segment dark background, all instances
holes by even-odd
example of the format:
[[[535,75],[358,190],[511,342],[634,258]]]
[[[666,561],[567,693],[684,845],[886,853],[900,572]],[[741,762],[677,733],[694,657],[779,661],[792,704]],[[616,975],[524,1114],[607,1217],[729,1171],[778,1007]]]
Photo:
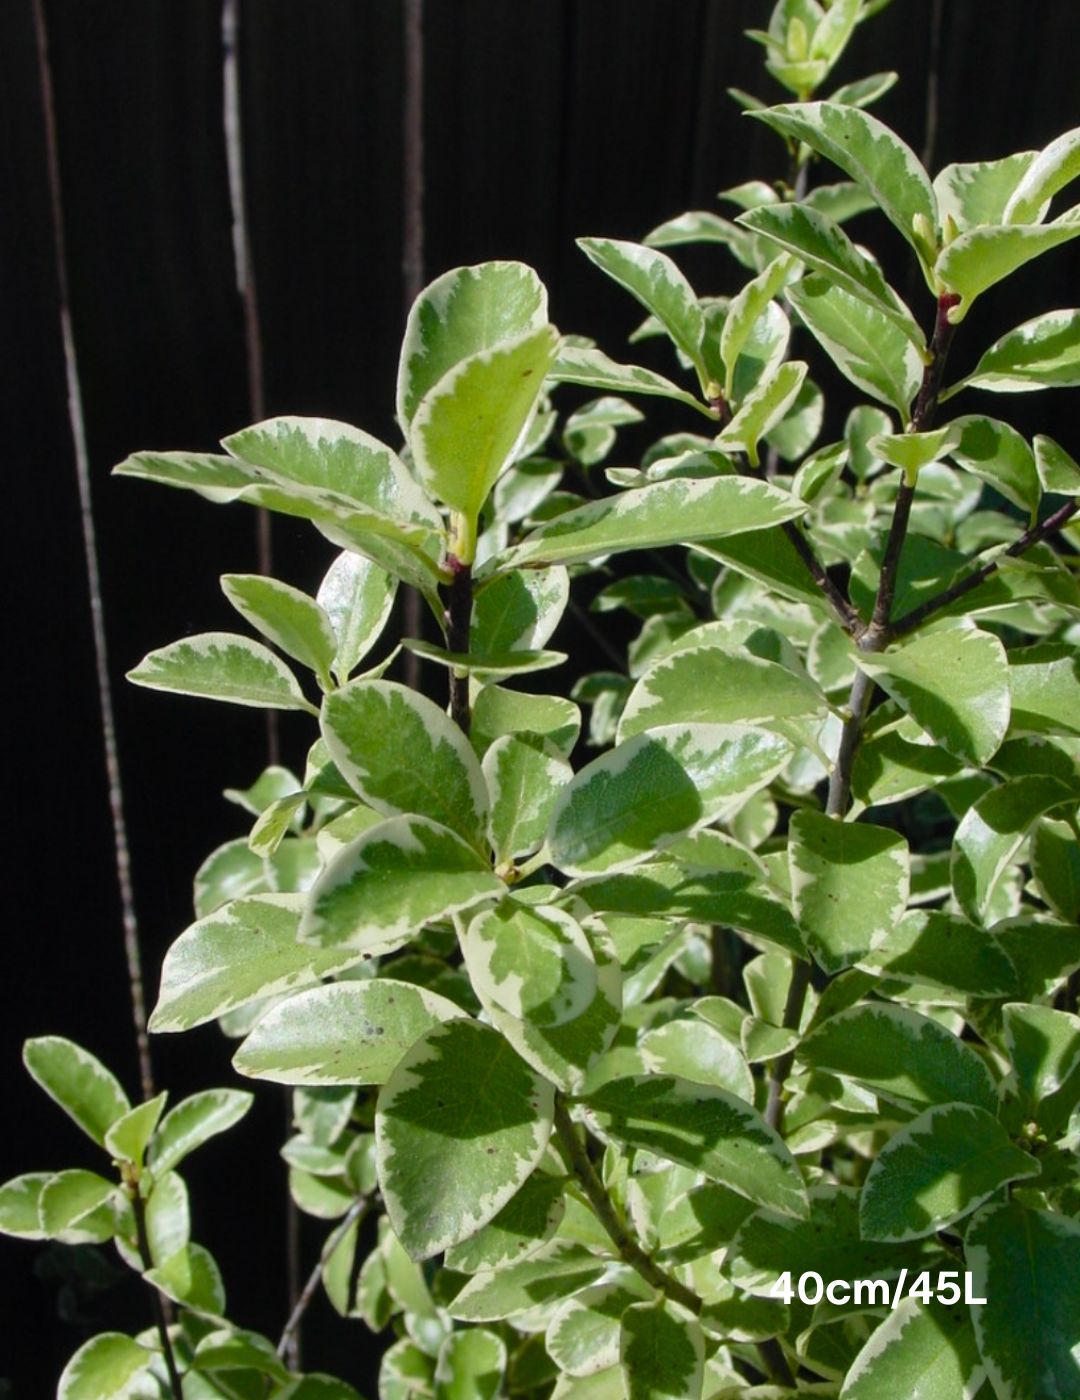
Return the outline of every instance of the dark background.
[[[248,786],[264,763],[264,726],[251,711],[148,694],[121,679],[146,651],[191,632],[242,627],[218,590],[219,573],[256,569],[254,514],[108,475],[112,465],[141,448],[213,450],[222,436],[250,421],[241,302],[235,288],[225,154],[219,0],[47,0],[74,331],[81,373],[137,905],[151,1001],[163,951],[190,920],[190,877],[212,846],[245,830],[244,816],[219,797],[224,785]],[[31,0],[2,0],[0,23],[0,446],[3,451],[6,813],[0,1064],[3,1104],[0,1174],[99,1162],[18,1066],[25,1036],[64,1033],[98,1053],[135,1092],[137,1073],[130,1024],[61,342],[42,106]],[[767,25],[772,0],[428,0],[425,19],[425,263],[428,278],[451,266],[496,257],[530,261],[549,285],[554,323],[593,336],[618,359],[639,313],[573,246],[582,233],[632,238],[688,208],[714,208],[717,189],[785,172],[782,146],[725,95],[732,84],[783,101],[741,30]],[[241,65],[249,214],[261,306],[267,413],[320,414],[352,421],[395,445],[394,384],[402,322],[402,4],[393,0],[246,0],[242,7]],[[1080,120],[1076,0],[1021,5],[939,0],[938,122],[933,166],[1039,146]],[[269,1092],[242,1127],[189,1162],[196,1234],[223,1261],[233,1319],[276,1336],[285,1317],[279,1142],[283,1108]],[[19,1398],[51,1393],[66,1356],[94,1329],[146,1325],[142,1299],[127,1286],[95,1303],[82,1292],[79,1324],[57,1321],[59,1271],[71,1254],[0,1240],[0,1371]],[[902,82],[875,110],[921,152],[925,142],[935,0],[899,0],[859,32],[835,81],[896,67]],[[983,299],[958,340],[955,369],[968,368],[989,341],[1038,311],[1076,303],[1079,264],[1073,244]],[[153,1044],[157,1077],[174,1095],[234,1080],[222,1038],[211,1028]],[[360,1324],[324,1331],[318,1305],[307,1358],[372,1390],[376,1347]],[[333,552],[313,531],[275,522],[276,572],[313,591]],[[1051,432],[1080,457],[1070,396],[1019,403],[1022,426]],[[680,258],[701,292],[735,291],[741,274],[718,250]],[[866,216],[852,231],[879,249],[925,319],[926,293],[905,281],[904,244]],[[310,735],[304,723],[284,727],[285,759],[299,762]],[[318,1246],[305,1236],[305,1273]]]

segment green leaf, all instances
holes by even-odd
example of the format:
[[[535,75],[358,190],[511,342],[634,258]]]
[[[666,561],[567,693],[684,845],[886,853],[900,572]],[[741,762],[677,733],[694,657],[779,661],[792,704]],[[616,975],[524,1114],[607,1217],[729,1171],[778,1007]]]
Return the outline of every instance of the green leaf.
[[[494,261],[448,271],[424,288],[410,310],[400,357],[397,386],[397,415],[404,426],[410,426],[423,398],[463,359],[544,327],[547,322],[547,293],[535,270],[518,262]]]
[[[224,1312],[226,1302],[224,1289],[219,1269],[209,1252],[201,1246],[193,1243],[184,1246],[159,1265],[146,1271],[143,1277],[176,1303],[199,1314],[220,1317]]]
[[[1016,186],[1003,212],[1002,221],[1007,224],[1038,223],[1042,217],[1045,204],[1065,186],[1080,175],[1080,128],[1075,128],[1060,135],[1034,157]]]
[[[807,1194],[797,1167],[782,1139],[747,1102],[721,1089],[668,1076],[648,1075],[613,1079],[586,1094],[587,1120],[607,1136],[689,1168],[725,1185],[744,1197],[788,1215],[804,1216],[808,1213]]]
[[[56,1173],[43,1185],[38,1200],[40,1226],[45,1237],[71,1245],[107,1242],[117,1233],[117,1208],[120,1198],[117,1182],[108,1180],[94,1172],[80,1169],[72,1169]]]
[[[1015,1145],[991,1113],[965,1102],[932,1106],[894,1134],[881,1150],[867,1173],[860,1203],[860,1226],[863,1239],[900,1242],[927,1236],[970,1213],[1008,1182],[1039,1176],[1039,1163]]]
[[[498,569],[532,567],[540,564],[584,562],[607,554],[717,538],[764,528],[795,518],[803,513],[806,506],[785,491],[758,480],[729,476],[705,480],[676,479],[651,484],[572,509],[532,531],[522,542],[493,561]]]
[[[469,1237],[499,1213],[536,1167],[551,1135],[553,1087],[534,1074],[496,1032],[473,1021],[455,1020],[433,1028],[412,1047],[390,1077],[380,1095],[376,1119],[377,1159],[380,1185],[393,1228],[406,1251],[415,1259],[426,1259]]]
[[[913,482],[921,468],[939,460],[952,451],[960,442],[960,428],[951,423],[942,428],[925,432],[912,432],[901,434],[880,434],[870,439],[867,445],[881,460],[902,469],[909,480]]]
[[[885,652],[872,655],[859,652],[855,658],[860,669],[873,678],[942,748],[974,767],[981,767],[998,749],[1008,730],[1010,714],[1009,664],[1005,650],[997,636],[980,630],[967,618],[945,621],[932,630]]]
[[[1068,823],[1049,819],[1038,820],[1030,838],[1029,858],[1040,895],[1057,915],[1066,921],[1075,922],[1080,916],[1080,851],[1073,828]]]
[[[40,1240],[46,1237],[41,1225],[39,1213],[39,1201],[43,1189],[53,1176],[52,1172],[35,1172],[21,1175],[12,1179],[0,1186],[0,1233],[29,1240]]]
[[[897,326],[919,352],[926,350],[925,337],[910,311],[886,282],[876,264],[863,255],[833,219],[805,204],[781,204],[756,209],[740,217],[739,222],[767,238],[845,290],[848,294],[874,308]]]
[[[1015,1201],[987,1205],[973,1221],[965,1236],[965,1262],[971,1271],[973,1296],[987,1299],[985,1305],[972,1309],[972,1318],[982,1359],[996,1395],[1006,1400],[1038,1400],[1041,1396],[1074,1396],[1080,1384],[1080,1369],[1076,1357],[1076,1340],[1080,1335],[1080,1224],[1065,1216],[1026,1209]]]
[[[615,443],[617,426],[643,421],[643,414],[621,397],[606,396],[591,402],[568,417],[563,432],[563,442],[572,456],[586,467],[596,465],[606,457]]]
[[[852,106],[823,102],[781,105],[751,114],[782,134],[801,141],[836,164],[871,195],[875,203],[925,262],[927,250],[915,233],[916,223],[935,231],[938,224],[937,202],[928,175],[911,149],[883,122]]]
[[[971,305],[978,296],[1045,252],[1080,236],[1080,218],[1068,215],[1046,226],[1013,224],[1007,227],[977,228],[961,234],[942,252],[935,265],[935,275],[945,287],[961,296],[961,304],[950,311],[949,320],[956,325],[965,317]]]
[[[942,402],[963,388],[972,387],[1004,392],[1030,392],[1049,387],[1077,387],[1080,383],[1080,309],[1047,312],[1024,323],[994,343],[982,356],[972,374],[943,391],[939,397]]]
[[[549,1324],[545,1339],[548,1352],[564,1374],[580,1377],[590,1376],[619,1364],[621,1319],[627,1307],[649,1297],[649,1290],[642,1280],[630,1270],[626,1270],[617,1277],[581,1290],[559,1307]]]
[[[720,352],[725,371],[724,396],[729,400],[733,398],[736,366],[754,327],[770,303],[787,281],[792,271],[794,261],[786,256],[774,260],[755,278],[748,283],[729,304],[720,337]]]
[[[57,1391],[57,1400],[124,1400],[137,1394],[133,1387],[145,1377],[157,1355],[126,1335],[118,1333],[102,1333],[83,1344],[69,1360],[60,1378]]]
[[[1007,955],[988,931],[956,915],[940,910],[914,910],[905,915],[889,938],[858,962],[860,967],[878,976],[915,984],[929,983],[967,996],[994,997],[1015,995],[1019,990],[1016,971]]]
[[[757,1209],[741,1222],[725,1253],[723,1273],[744,1291],[766,1295],[782,1273],[790,1270],[794,1279],[807,1272],[817,1272],[825,1281],[887,1276],[898,1273],[905,1259],[895,1248],[864,1239],[859,1234],[858,1190],[825,1183],[809,1187],[809,1213],[803,1218],[793,1218],[771,1209]]]
[[[549,1243],[565,1215],[564,1183],[561,1177],[538,1171],[531,1175],[514,1196],[490,1222],[474,1235],[449,1249],[444,1260],[447,1269],[469,1274],[500,1269],[536,1255]]]
[[[488,794],[478,759],[461,730],[439,706],[404,685],[384,680],[355,680],[324,699],[322,719],[323,734],[331,757],[344,777],[367,804],[387,816],[415,813],[442,824],[479,848],[484,838],[488,813]]]
[[[501,897],[506,888],[485,858],[454,832],[421,816],[395,817],[368,829],[338,852],[311,889],[299,933],[304,944],[347,951],[355,962],[359,957],[380,955],[407,941],[426,923]]]
[[[164,1109],[168,1095],[164,1092],[137,1106],[112,1124],[105,1137],[105,1147],[115,1160],[142,1164],[144,1154]]]
[[[704,390],[707,378],[702,357],[704,322],[702,310],[695,293],[683,274],[667,255],[644,245],[601,238],[578,238],[578,244],[594,264],[633,295],[661,324],[676,346],[696,368]]]
[[[471,983],[485,1005],[541,1027],[557,1027],[582,1015],[597,995],[597,970],[593,952],[578,922],[568,913],[553,907],[527,908],[506,900],[500,907],[479,912],[469,923],[462,945]]]
[[[635,864],[694,827],[704,826],[772,780],[791,757],[791,744],[782,736],[748,726],[696,725],[665,726],[636,736],[584,767],[560,794],[553,813],[548,839],[552,862],[567,873],[582,875]]]
[[[226,503],[239,499],[252,484],[251,474],[232,457],[218,454],[175,452],[137,452],[113,468],[113,474],[191,490],[215,503]]]
[[[842,1390],[843,1400],[878,1400],[884,1396],[910,1396],[925,1400],[944,1400],[975,1394],[983,1373],[969,1309],[963,1305],[948,1306],[936,1300],[928,1305],[909,1296],[903,1299],[866,1341],[848,1372]]]
[[[314,949],[296,941],[304,897],[297,895],[264,895],[237,899],[189,927],[172,945],[165,958],[158,1002],[149,1022],[152,1032],[187,1030],[258,999],[297,990],[357,961],[359,955],[349,949],[330,948]]]
[[[189,1243],[191,1227],[189,1197],[184,1181],[173,1171],[163,1174],[155,1173],[150,1192],[146,1200],[146,1235],[152,1263],[162,1263]],[[133,1267],[143,1268],[141,1257],[132,1260]]]
[[[699,1321],[684,1308],[662,1297],[655,1302],[631,1304],[622,1316],[620,1347],[620,1368],[625,1378],[627,1400],[700,1400],[704,1373],[704,1347]]]
[[[496,1333],[482,1328],[473,1328],[463,1331],[455,1331],[446,1337],[439,1350],[434,1377],[434,1400],[494,1400],[502,1385],[507,1363],[506,1345]]]
[[[118,1081],[91,1053],[69,1040],[55,1035],[26,1040],[23,1050],[23,1062],[31,1077],[94,1141],[103,1146],[108,1129],[131,1109],[130,1101]]]
[[[1047,492],[1074,495],[1080,493],[1080,465],[1054,440],[1044,435],[1036,435],[1033,442],[1036,467],[1043,490]]]
[[[569,600],[569,581],[566,569],[558,568],[500,574],[476,591],[470,627],[469,651],[484,655],[502,652],[538,650],[543,647],[556,629]]]
[[[509,690],[497,685],[487,685],[481,691],[474,704],[471,731],[472,743],[481,753],[498,737],[510,734],[531,734],[549,741],[567,759],[576,744],[581,725],[581,714],[577,705],[563,697],[535,695]]]
[[[1035,159],[1035,151],[1024,151],[1000,159],[983,162],[950,164],[940,171],[933,183],[943,227],[949,219],[960,232],[987,225],[1000,225],[1006,222],[1005,209],[1015,189]],[[1039,218],[1034,217],[1021,222],[1037,222]]]
[[[958,444],[954,444],[950,454],[957,464],[986,482],[1033,518],[1039,503],[1041,492],[1034,454],[1021,434],[1009,425],[992,418],[980,416],[967,416],[954,421],[950,426],[959,430],[961,436]]]
[[[1037,734],[1080,735],[1080,658],[1075,647],[1067,643],[1047,642],[1011,650],[1009,654],[1012,703],[1011,730]]]
[[[276,579],[254,575],[226,574],[221,577],[223,592],[239,613],[270,641],[291,657],[314,671],[324,685],[329,685],[329,672],[337,651],[337,644],[330,619],[319,604],[301,591]]]
[[[803,604],[822,618],[831,617],[820,590],[785,532],[778,528],[751,531],[725,539],[696,544],[696,550],[702,554],[726,564],[738,574],[761,582],[781,597]]]
[[[150,688],[262,708],[318,712],[305,698],[294,675],[278,657],[262,644],[236,634],[224,633],[207,633],[187,638],[151,652],[126,677],[133,683]]]
[[[351,981],[312,988],[273,1007],[261,1018],[234,1057],[233,1064],[241,1073],[279,1083],[311,1085],[383,1084],[407,1050],[429,1030],[444,1021],[463,1015],[461,1008],[434,992],[387,978],[367,981]]]
[[[952,863],[952,885],[957,900],[964,912],[975,921],[983,921],[988,913],[995,889],[1035,820],[1046,812],[1080,798],[1080,783],[1040,775],[1022,777],[1002,783],[977,799],[961,820],[954,837]]]
[[[558,1239],[537,1258],[530,1258],[499,1269],[481,1271],[468,1281],[447,1306],[452,1317],[469,1322],[495,1321],[513,1317],[553,1303],[557,1306],[564,1298],[595,1282],[609,1268],[609,1263],[581,1245]]]
[[[754,1082],[746,1061],[739,1048],[714,1027],[694,1017],[669,1021],[646,1032],[639,1040],[638,1047],[649,1072],[672,1076],[686,1081],[718,1087],[750,1103],[754,1101]]]
[[[409,433],[417,475],[434,497],[464,517],[474,531],[483,505],[502,470],[513,460],[530,425],[545,378],[554,361],[558,342],[558,331],[547,325],[462,359],[428,391],[418,405]],[[471,555],[464,554],[461,562],[471,562]]]
[[[1061,1088],[1080,1062],[1080,1017],[1066,1011],[1035,1005],[1012,1003],[1002,1008],[1004,1031],[1022,1110],[1026,1118],[1036,1118],[1042,1101]]]
[[[570,766],[552,745],[533,742],[511,735],[494,740],[483,758],[483,768],[491,797],[490,835],[496,864],[530,855],[542,845],[559,792],[573,776]]]
[[[717,444],[724,450],[745,452],[752,468],[759,465],[758,447],[760,440],[780,424],[796,400],[803,386],[808,367],[803,361],[786,361],[778,367],[774,374],[763,378],[741,402],[736,413],[717,438]]]
[[[640,366],[617,363],[592,346],[587,348],[564,344],[560,348],[554,364],[549,374],[549,382],[574,384],[602,391],[618,393],[634,393],[671,398],[712,418],[712,412],[700,399],[680,388],[662,375]]]
[[[887,829],[860,822],[846,822],[811,811],[801,811],[792,818],[788,851],[794,908],[806,945],[826,972],[833,975],[850,966],[887,939],[906,909],[910,886],[909,854],[905,838]]]
[[[260,1334],[249,1331],[222,1329],[207,1334],[197,1343],[192,1363],[193,1371],[210,1373],[221,1383],[226,1380],[220,1373],[252,1371],[281,1383],[288,1380],[289,1370],[277,1356],[273,1344]]]
[[[811,275],[788,289],[788,298],[814,337],[846,378],[875,400],[896,408],[906,424],[922,378],[923,366],[918,351],[897,325],[875,306],[868,305],[821,275]]]
[[[397,588],[396,578],[363,556],[346,550],[339,555],[327,572],[319,588],[316,600],[329,619],[335,641],[335,650],[331,665],[339,683],[343,683],[376,642],[389,618]]]
[[[227,1089],[214,1089],[199,1092],[186,1098],[166,1115],[153,1137],[147,1162],[157,1178],[172,1170],[188,1155],[214,1136],[226,1131],[245,1116],[253,1103],[253,1097],[249,1092]]]
[[[936,1022],[909,1009],[885,1003],[858,1005],[835,1014],[802,1039],[797,1058],[809,1067],[862,1082],[883,1098],[905,1108],[942,1104],[967,1103],[994,1113],[997,1105],[996,1087],[987,1067],[975,1050]]]
[[[631,692],[619,722],[619,741],[626,740],[648,728],[679,723],[737,723],[760,724],[787,718],[822,716],[828,707],[824,696],[809,678],[775,662],[752,655],[747,649],[706,644],[680,650],[662,659],[645,672]]]

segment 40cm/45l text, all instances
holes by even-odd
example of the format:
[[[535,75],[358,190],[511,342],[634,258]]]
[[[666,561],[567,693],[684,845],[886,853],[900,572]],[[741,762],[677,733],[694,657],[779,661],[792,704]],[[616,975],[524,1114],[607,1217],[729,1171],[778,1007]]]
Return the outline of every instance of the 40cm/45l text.
[[[817,1271],[806,1271],[799,1275],[797,1284],[792,1284],[792,1271],[784,1271],[769,1290],[770,1295],[790,1304],[796,1297],[805,1304],[815,1305],[824,1297],[831,1303],[841,1305],[849,1303],[897,1307],[904,1296],[915,1298],[928,1304],[935,1298],[951,1306],[963,1300],[966,1304],[986,1304],[987,1298],[974,1296],[971,1271],[938,1271],[936,1287],[931,1271],[923,1271],[914,1278],[905,1295],[904,1288],[908,1274],[907,1268],[902,1268],[895,1284],[883,1279],[832,1280],[826,1284]],[[963,1291],[958,1281],[963,1277]]]

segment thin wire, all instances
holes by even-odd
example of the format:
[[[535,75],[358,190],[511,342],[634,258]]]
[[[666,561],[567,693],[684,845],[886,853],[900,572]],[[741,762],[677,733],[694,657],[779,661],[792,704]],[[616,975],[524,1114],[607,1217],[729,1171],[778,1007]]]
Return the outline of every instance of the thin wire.
[[[147,1026],[146,1007],[139,940],[109,666],[97,544],[92,502],[89,460],[79,374],[72,323],[54,95],[47,30],[42,0],[32,0],[42,98],[60,318],[68,397],[68,411],[74,453],[91,618],[109,802],[112,820],[114,853],[121,906],[124,947],[143,1098],[149,1101],[155,1094]]]

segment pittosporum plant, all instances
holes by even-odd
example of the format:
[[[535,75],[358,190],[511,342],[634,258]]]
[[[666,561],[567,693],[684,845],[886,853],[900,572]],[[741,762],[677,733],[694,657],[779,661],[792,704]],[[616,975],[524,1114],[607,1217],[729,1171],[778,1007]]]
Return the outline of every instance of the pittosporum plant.
[[[1040,310],[951,377],[947,363],[973,301],[1031,259],[1080,234],[1080,206],[1056,214],[1052,202],[1080,170],[1080,130],[1035,150],[928,174],[902,139],[864,109],[894,81],[880,74],[813,101],[855,28],[880,2],[780,0],[760,41],[793,102],[744,105],[787,145],[788,181],[728,190],[737,217],[687,213],[637,245],[590,237],[583,250],[649,313],[641,332],[673,342],[682,383],[555,331],[537,275],[515,262],[452,270],[425,289],[410,314],[397,377],[401,453],[342,422],[279,417],[226,438],[224,455],[139,452],[119,472],[308,518],[339,550],[314,598],[275,578],[227,575],[225,594],[263,641],[232,633],[191,637],[148,655],[131,679],[151,687],[310,714],[319,726],[300,772],[271,767],[243,796],[255,825],[208,857],[196,878],[196,919],[167,954],[152,1029],[169,1033],[217,1019],[240,1043],[233,1062],[242,1075],[295,1086],[296,1135],[283,1148],[298,1206],[329,1223],[321,1279],[336,1310],[396,1336],[381,1362],[382,1400],[489,1400],[499,1394],[565,1400],[815,1396],[1056,1397],[1080,1396],[1080,1034],[1074,973],[1080,964],[1080,687],[1075,529],[1080,467],[1065,447],[998,418],[999,395],[1080,384],[1080,309]],[[80,1171],[26,1175],[2,1189],[0,1223],[10,1234],[114,1241],[175,1312],[148,1335],[96,1337],[69,1364],[60,1395],[349,1397],[346,1383],[289,1374],[268,1340],[228,1323],[217,1267],[190,1239],[179,1157],[245,1110],[237,1090],[136,1106],[86,1051],[49,1039],[27,1045],[27,1068],[115,1160],[120,1179]],[[548,649],[574,580],[618,557],[593,605],[641,619],[625,668],[581,680],[596,755],[581,760],[579,705],[541,681],[564,657]],[[621,425],[643,417],[623,396],[660,395],[687,409],[686,431],[663,438],[594,500],[559,489],[567,459],[594,481]],[[396,649],[372,666],[399,582],[421,591],[444,642],[402,641],[449,678],[448,705],[393,678]],[[905,240],[928,292],[912,310],[843,223],[874,209],[873,236]],[[691,241],[719,244],[738,264],[730,295],[699,297],[664,248]],[[828,360],[854,390],[839,419],[794,351]],[[557,431],[547,393],[562,382],[599,392]],[[375,1248],[360,1260],[361,1218],[378,1212]],[[819,443],[825,421],[844,422],[839,440]]]

